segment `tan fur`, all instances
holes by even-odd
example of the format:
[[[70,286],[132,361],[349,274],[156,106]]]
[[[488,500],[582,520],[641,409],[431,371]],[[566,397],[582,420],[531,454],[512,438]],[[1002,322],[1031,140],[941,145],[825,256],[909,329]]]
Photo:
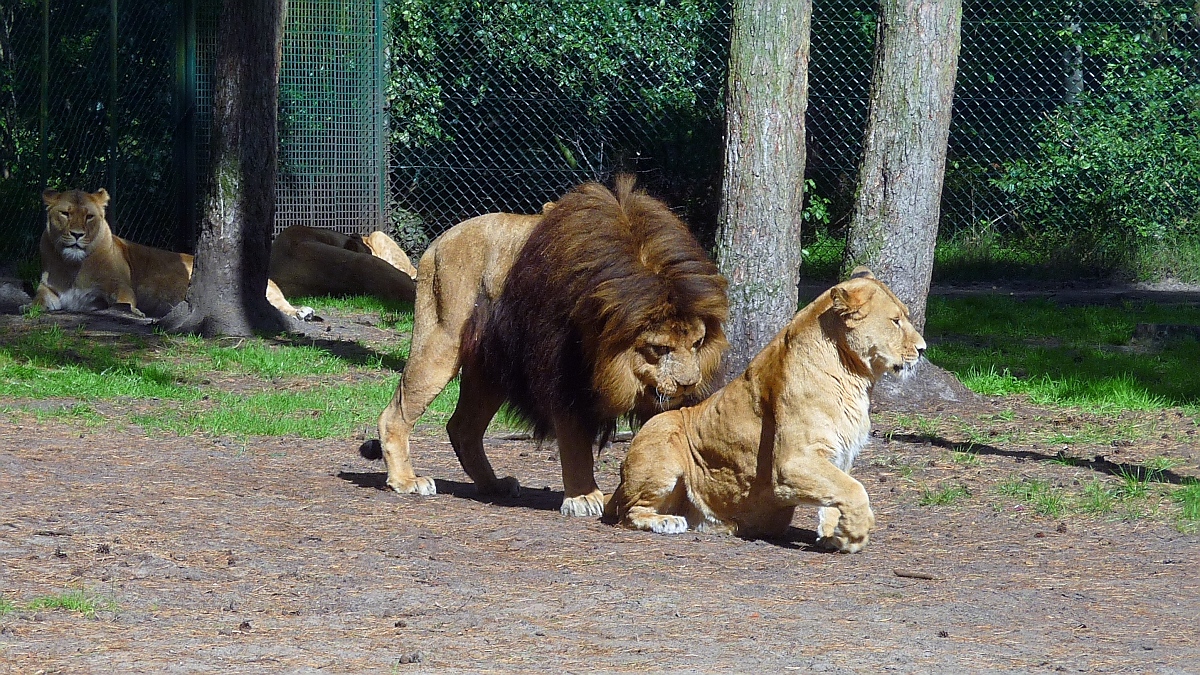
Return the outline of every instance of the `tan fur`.
[[[630,414],[640,420],[702,396],[726,344],[720,325],[727,312],[724,281],[682,223],[661,203],[633,190],[632,179],[618,179],[616,195],[596,183],[584,185],[543,209],[543,218],[496,213],[463,222],[436,240],[419,264],[412,352],[399,388],[379,421],[382,456],[388,464],[388,485],[400,493],[434,494],[434,481],[413,473],[408,444],[413,424],[461,367],[459,404],[446,427],[459,460],[481,493],[517,493],[520,486],[514,477],[497,478],[483,449],[483,436],[493,415],[506,400],[533,425],[536,437],[556,437],[563,471],[564,499],[561,510],[566,515],[599,516],[604,498],[594,480],[592,445],[619,416]],[[576,378],[557,370],[563,366],[529,344],[560,345],[571,335],[553,313],[532,317],[521,312],[547,310],[550,300],[573,308],[569,321],[579,322],[580,360],[568,366],[591,371],[591,381],[566,385],[591,392],[592,404],[569,404],[582,398],[548,384]],[[506,385],[508,367],[519,368],[529,384],[515,389]],[[506,354],[504,344],[517,344],[521,355]],[[671,284],[691,282],[682,292]],[[520,361],[533,353],[539,362]]]
[[[91,193],[75,190],[60,192],[45,190],[42,196],[47,209],[47,224],[40,241],[40,251],[43,273],[32,304],[51,310],[88,310],[100,305],[125,304],[137,316],[163,316],[185,298],[192,270],[193,256],[140,245],[113,235],[105,217],[105,208],[110,199],[106,189]],[[267,299],[279,310],[295,318],[299,313],[272,282],[268,280]]]
[[[350,236],[332,230],[297,225],[286,228],[275,239],[272,245],[270,264],[270,276],[286,294],[292,296],[369,294],[386,300],[413,301],[415,293],[415,270],[401,248],[382,231],[363,236]]]
[[[493,213],[470,219],[455,226],[437,238],[420,258],[417,269],[413,335],[409,359],[393,398],[378,420],[383,457],[388,471],[387,485],[399,493],[433,494],[437,491],[431,478],[416,475],[412,467],[408,439],[417,420],[433,400],[458,372],[460,351],[464,329],[474,312],[477,299],[495,300],[500,294],[507,274],[529,235],[542,216]]]
[[[742,375],[698,405],[657,415],[638,432],[622,467],[620,484],[606,506],[605,516],[633,528],[669,533],[697,530],[733,533],[749,536],[782,534],[789,527],[796,505],[819,505],[819,541],[842,552],[857,552],[865,546],[874,520],[865,488],[848,474],[852,460],[869,435],[869,389],[884,373],[905,371],[920,359],[926,344],[909,321],[907,308],[863,267],[853,278],[834,287],[805,307],[753,360]]]

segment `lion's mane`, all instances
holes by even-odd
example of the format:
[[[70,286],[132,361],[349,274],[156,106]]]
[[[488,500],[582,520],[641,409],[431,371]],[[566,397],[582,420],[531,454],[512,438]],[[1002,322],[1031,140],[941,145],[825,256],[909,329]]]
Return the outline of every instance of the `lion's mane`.
[[[633,176],[618,177],[615,194],[599,183],[583,184],[562,198],[533,231],[517,259],[494,306],[479,310],[463,342],[464,355],[477,349],[485,376],[503,391],[515,412],[529,423],[538,439],[552,435],[554,417],[572,419],[601,442],[613,428],[618,417],[627,414],[640,423],[661,409],[663,399],[638,381],[626,356],[641,334],[697,318],[705,324],[705,338],[697,353],[701,371],[700,391],[706,393],[727,343],[721,327],[728,314],[726,282],[685,224],[661,202],[634,189]]]

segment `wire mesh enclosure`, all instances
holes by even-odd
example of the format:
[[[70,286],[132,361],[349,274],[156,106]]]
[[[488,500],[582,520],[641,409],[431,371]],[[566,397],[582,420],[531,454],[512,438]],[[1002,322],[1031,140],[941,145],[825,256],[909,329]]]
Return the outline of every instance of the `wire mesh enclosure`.
[[[730,27],[726,0],[531,0],[497,3],[469,0],[289,0],[281,81],[278,222],[330,226],[346,232],[387,229],[413,254],[455,222],[489,211],[532,212],[580,182],[631,170],[708,240],[715,226],[722,159],[724,82]],[[937,254],[992,263],[991,274],[1008,274],[1024,265],[1053,266],[1062,251],[1101,272],[1136,253],[1165,275],[1184,240],[1200,241],[1200,24],[1193,0],[967,0]],[[0,21],[0,258],[31,257],[42,223],[41,188],[109,188],[111,222],[119,235],[150,244],[190,251],[206,167],[212,63],[220,2],[211,0],[2,0]],[[835,267],[853,195],[865,119],[876,28],[875,7],[869,0],[815,0],[813,8],[807,166],[815,205],[805,226],[806,274],[828,274]]]
[[[39,196],[43,188],[96,190],[103,186],[110,192],[109,221],[117,235],[158,247],[192,250],[206,169],[219,1],[213,0],[6,0],[0,8],[0,177],[0,200],[0,259],[32,256],[45,219]],[[359,232],[386,227],[386,117],[382,92],[384,36],[380,0],[289,0],[286,21],[280,103],[280,153],[276,229],[299,223]]]

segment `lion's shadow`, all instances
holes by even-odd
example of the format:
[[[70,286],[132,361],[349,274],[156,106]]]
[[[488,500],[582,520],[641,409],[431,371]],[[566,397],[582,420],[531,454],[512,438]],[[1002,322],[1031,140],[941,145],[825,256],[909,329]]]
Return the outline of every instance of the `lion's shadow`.
[[[557,512],[565,494],[560,490],[523,488],[519,496],[513,497],[480,494],[473,483],[435,478],[438,495],[445,495],[480,503],[550,512]],[[761,541],[767,544],[790,550],[818,553],[830,552],[817,544],[817,534],[814,530],[790,527],[783,535],[771,537],[740,537],[747,541]],[[355,472],[341,471],[336,476],[361,488],[373,489],[386,492],[390,491],[386,484],[387,472]]]
[[[473,483],[442,479],[435,479],[437,494],[498,506],[527,508],[544,511],[558,511],[565,493],[558,490],[522,488],[521,493],[515,497],[499,495],[481,495]],[[386,484],[387,472],[353,472],[341,471],[336,476],[359,487],[391,492]]]

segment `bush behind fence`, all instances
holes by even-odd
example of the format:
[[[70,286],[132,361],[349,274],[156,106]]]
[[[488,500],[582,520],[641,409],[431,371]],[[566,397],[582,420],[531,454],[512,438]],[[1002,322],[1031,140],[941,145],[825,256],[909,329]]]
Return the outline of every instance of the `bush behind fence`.
[[[328,66],[361,73],[367,62],[361,16],[381,9],[386,30],[387,68],[383,78],[363,77],[349,89],[324,86],[355,105],[357,119],[386,108],[389,198],[380,206],[377,191],[361,190],[375,206],[347,203],[335,224],[350,229],[375,225],[382,205],[394,233],[413,251],[457,221],[491,210],[533,212],[580,180],[605,179],[620,170],[638,171],[645,186],[678,208],[706,239],[715,227],[722,149],[724,68],[729,28],[728,5],[716,0],[578,0],[494,3],[477,0],[306,0],[317,31]],[[1200,278],[1200,139],[1200,22],[1193,2],[967,0],[939,240],[939,274],[1110,273]],[[179,37],[198,29],[202,55],[212,0],[120,0],[115,34],[110,21],[111,0],[8,0],[0,10],[0,257],[31,255],[41,224],[40,187],[114,187],[113,220],[118,234],[164,247],[189,245],[188,192],[202,173],[204,58],[190,81]],[[813,11],[807,170],[815,200],[804,232],[808,276],[829,275],[835,264],[852,200],[867,104],[875,27],[874,4],[860,0],[815,0]],[[292,124],[308,100],[297,84],[326,66],[285,56],[283,121]],[[369,142],[358,150],[320,150],[344,167],[372,154],[377,130],[348,121],[337,123]],[[316,129],[330,129],[334,119],[310,115]],[[329,185],[314,162],[313,189]],[[300,141],[289,126],[283,154]],[[199,147],[189,154],[179,138],[196,138]],[[354,169],[368,181],[382,172]],[[52,67],[42,69],[44,48]]]

